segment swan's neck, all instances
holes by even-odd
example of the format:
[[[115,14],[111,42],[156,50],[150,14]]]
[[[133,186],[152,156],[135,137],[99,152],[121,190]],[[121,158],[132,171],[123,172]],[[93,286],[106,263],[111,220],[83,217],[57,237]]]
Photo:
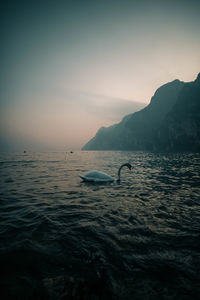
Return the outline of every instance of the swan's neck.
[[[121,170],[125,165],[126,167],[126,164],[122,164],[119,168],[118,172],[118,176],[117,181],[120,181]]]

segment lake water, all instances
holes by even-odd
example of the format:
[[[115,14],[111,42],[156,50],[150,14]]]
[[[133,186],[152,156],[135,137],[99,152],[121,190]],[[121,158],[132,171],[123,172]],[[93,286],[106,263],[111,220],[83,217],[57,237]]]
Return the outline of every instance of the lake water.
[[[73,153],[58,152],[44,153],[0,153],[0,233],[1,299],[121,299],[197,299],[200,293],[200,154],[155,154],[140,152],[101,151],[97,152],[78,151]],[[78,175],[92,169],[97,169],[117,178],[118,167],[125,162],[129,162],[134,166],[130,172],[127,168],[122,169],[120,183],[95,184],[82,182]]]

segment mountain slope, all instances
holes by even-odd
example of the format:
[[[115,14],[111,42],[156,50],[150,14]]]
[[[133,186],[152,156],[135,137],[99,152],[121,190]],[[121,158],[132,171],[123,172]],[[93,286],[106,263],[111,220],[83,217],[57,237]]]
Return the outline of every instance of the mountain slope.
[[[123,119],[120,123],[113,125],[107,128],[103,127],[97,132],[96,136],[87,143],[83,148],[83,150],[135,150],[178,151],[198,151],[200,142],[199,135],[199,111],[200,95],[199,91],[200,85],[199,74],[197,78],[194,82],[189,83],[185,83],[178,80],[175,80],[160,87],[155,93],[151,100],[150,104],[140,111],[125,117]]]
[[[158,147],[162,150],[173,151],[191,151],[200,152],[200,72],[195,82],[185,83],[173,108],[166,116],[164,121],[159,129],[157,133],[157,137],[159,142],[157,142]]]

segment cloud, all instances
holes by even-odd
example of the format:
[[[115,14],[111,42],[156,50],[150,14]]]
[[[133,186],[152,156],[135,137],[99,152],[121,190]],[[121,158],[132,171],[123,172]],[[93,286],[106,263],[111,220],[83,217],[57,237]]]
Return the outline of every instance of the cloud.
[[[141,109],[145,104],[91,93],[61,89],[52,88],[39,93],[34,101],[34,95],[29,99],[25,95],[25,99],[8,108],[1,117],[1,130],[2,142],[7,136],[7,142],[4,143],[4,149],[6,144],[9,145],[9,149],[12,148],[12,139],[14,142],[13,149],[20,148],[20,143],[23,148],[33,147],[34,143],[36,150],[45,147],[59,150],[75,148],[80,149],[95,133],[101,126],[108,126],[121,120],[125,115]],[[3,141],[1,145],[3,148]]]

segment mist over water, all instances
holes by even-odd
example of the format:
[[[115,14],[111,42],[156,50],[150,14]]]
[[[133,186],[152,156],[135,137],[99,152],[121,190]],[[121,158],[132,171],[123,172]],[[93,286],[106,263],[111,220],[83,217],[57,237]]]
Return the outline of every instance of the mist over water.
[[[0,239],[1,289],[4,299],[168,299],[197,299],[200,292],[199,258],[200,242],[200,189],[199,184],[200,154],[155,154],[144,152],[101,151],[97,152],[78,151],[73,153],[58,152],[40,153],[0,153]],[[92,169],[103,171],[116,178],[119,165],[129,161],[133,167],[132,171],[122,169],[120,183],[98,184],[85,183],[79,178],[80,174]]]

